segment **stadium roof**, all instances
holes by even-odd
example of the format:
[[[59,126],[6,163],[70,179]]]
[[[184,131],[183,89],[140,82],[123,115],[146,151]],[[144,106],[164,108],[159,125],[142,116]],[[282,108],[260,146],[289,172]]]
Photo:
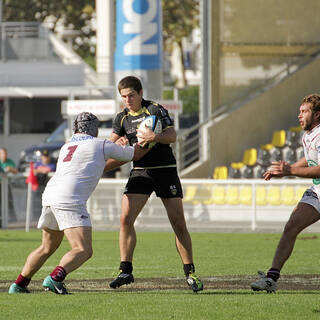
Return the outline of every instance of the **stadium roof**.
[[[81,97],[96,96],[107,97],[111,98],[114,96],[115,88],[113,87],[97,87],[79,86],[74,87],[0,87],[0,98],[4,98],[8,97],[15,98],[26,98],[49,97],[67,97],[71,99],[75,97]]]

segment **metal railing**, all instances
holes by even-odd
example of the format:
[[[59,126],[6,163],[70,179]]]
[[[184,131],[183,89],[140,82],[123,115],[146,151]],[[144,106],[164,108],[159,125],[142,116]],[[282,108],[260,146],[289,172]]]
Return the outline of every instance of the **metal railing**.
[[[311,185],[311,179],[283,179],[267,181],[256,179],[242,179],[224,180],[202,179],[181,179],[185,197],[183,199],[185,215],[188,226],[191,231],[214,231],[218,230],[253,231],[260,230],[281,231],[292,210],[301,197],[302,193]],[[88,201],[88,210],[91,215],[94,230],[118,230],[120,220],[122,195],[126,181],[125,179],[101,179],[97,187]],[[1,228],[25,228],[26,222],[27,196],[28,188],[25,182],[25,175],[19,174],[3,176],[1,180]],[[152,230],[165,231],[172,230],[161,200],[152,194],[137,220],[135,225],[138,230]],[[45,186],[32,194],[32,208],[30,216],[30,227],[35,227],[41,212],[41,196]],[[310,230],[320,229],[318,225],[313,225]],[[285,192],[289,189],[291,193],[291,197]]]

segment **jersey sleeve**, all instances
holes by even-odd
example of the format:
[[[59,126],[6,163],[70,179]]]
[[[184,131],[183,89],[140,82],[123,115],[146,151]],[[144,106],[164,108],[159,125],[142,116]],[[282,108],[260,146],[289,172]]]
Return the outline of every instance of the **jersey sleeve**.
[[[173,121],[169,115],[168,110],[163,107],[164,106],[158,105],[155,110],[155,114],[157,118],[161,121],[162,127],[163,130],[169,127],[173,127],[174,125]]]
[[[316,139],[315,143],[315,147],[317,151],[317,165],[320,165],[320,134]]]
[[[112,127],[113,129],[113,133],[117,134],[119,136],[124,136],[125,134],[124,127],[123,129],[122,122],[123,114],[119,112],[113,121]]]
[[[105,141],[103,147],[105,160],[109,159],[107,158],[112,158],[116,160],[123,161],[131,161],[134,155],[134,148],[130,146],[121,146],[111,142],[112,141],[106,140]]]

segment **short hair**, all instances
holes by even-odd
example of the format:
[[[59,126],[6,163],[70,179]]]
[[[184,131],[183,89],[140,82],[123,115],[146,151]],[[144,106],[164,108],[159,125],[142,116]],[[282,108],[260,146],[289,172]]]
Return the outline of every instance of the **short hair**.
[[[305,96],[302,101],[302,104],[309,103],[311,104],[312,108],[312,112],[315,112],[320,111],[320,95],[318,94],[312,94]]]
[[[73,123],[73,129],[74,133],[81,133],[90,135],[94,137],[97,137],[98,133],[98,129],[100,121],[98,119],[94,114],[87,112],[83,112],[79,114],[78,114],[76,118]]]
[[[142,89],[142,85],[140,79],[134,76],[127,76],[120,80],[118,84],[118,88],[119,94],[122,89],[131,88],[137,92],[139,93]]]

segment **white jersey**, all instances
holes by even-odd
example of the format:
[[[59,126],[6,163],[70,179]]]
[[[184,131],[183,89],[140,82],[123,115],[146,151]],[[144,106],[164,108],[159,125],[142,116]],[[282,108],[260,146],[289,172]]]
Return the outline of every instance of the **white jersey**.
[[[42,206],[60,206],[81,205],[85,204],[91,194],[94,190],[103,172],[107,159],[111,158],[122,161],[128,161],[132,160],[134,153],[134,148],[128,146],[124,147],[113,143],[111,141],[97,138],[84,134],[76,134],[61,148],[57,164],[57,168],[55,174],[49,181],[42,195]]]
[[[315,127],[310,131],[306,131],[303,136],[302,140],[304,151],[305,157],[307,161],[309,167],[314,166],[320,165],[320,125],[319,125]],[[320,180],[318,177],[317,179],[313,179],[313,184],[311,188],[318,196],[318,199],[320,199]]]

